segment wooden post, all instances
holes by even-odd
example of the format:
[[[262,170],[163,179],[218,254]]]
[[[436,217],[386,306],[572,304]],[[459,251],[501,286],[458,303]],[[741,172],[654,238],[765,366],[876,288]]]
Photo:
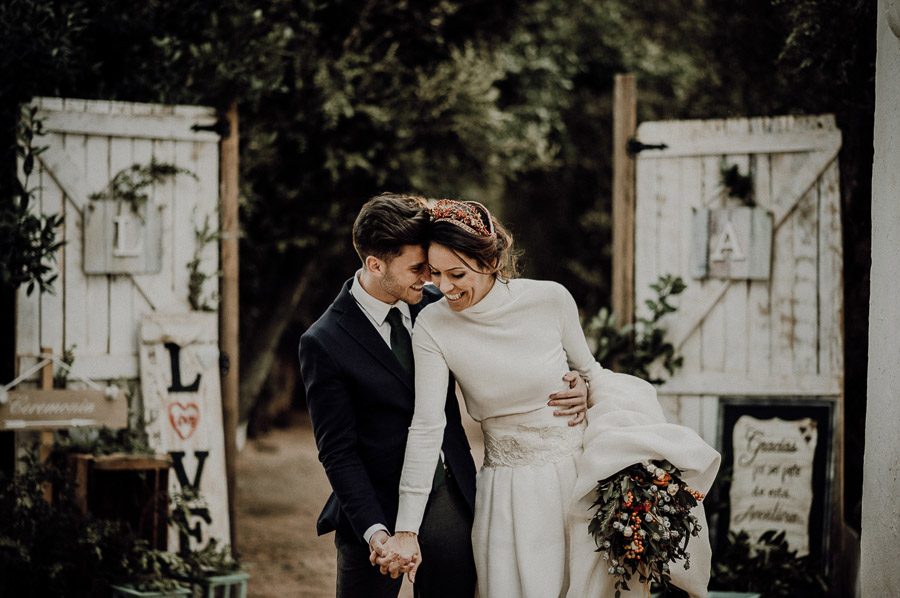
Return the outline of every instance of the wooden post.
[[[627,152],[627,141],[634,137],[636,129],[636,88],[634,74],[617,74],[614,81],[613,116],[613,181],[612,196],[613,228],[612,299],[612,311],[616,315],[619,325],[631,323],[634,317],[634,224],[635,202],[635,161]]]
[[[5,384],[14,379],[16,362],[15,354],[16,338],[16,291],[10,286],[0,284],[0,383]],[[0,473],[12,477],[16,469],[16,441],[15,432],[9,431],[0,431]],[[2,180],[4,170],[0,168],[0,180]],[[15,159],[8,161],[7,165],[15,163]],[[12,170],[15,177],[14,169],[8,167],[6,170]]]
[[[227,112],[229,134],[220,141],[220,194],[221,202],[220,249],[221,269],[220,294],[221,298],[219,335],[220,349],[227,357],[230,365],[227,372],[222,377],[222,402],[228,502],[232,551],[236,550],[236,456],[236,432],[239,414],[238,408],[239,370],[239,294],[238,290],[239,254],[238,191],[239,171],[239,137],[237,104],[232,102]]]
[[[54,440],[54,430],[42,430],[40,433],[39,458],[41,463],[45,463],[49,458],[52,451]],[[53,363],[51,362],[43,366],[40,373],[40,386],[41,390],[53,390]],[[49,482],[44,484],[43,489],[45,502],[52,503],[52,486]],[[49,355],[53,353],[52,348],[48,347],[41,347],[40,351],[42,355]]]
[[[900,590],[900,570],[895,566],[896,542],[896,497],[900,490],[900,478],[896,474],[900,453],[900,439],[895,424],[900,416],[900,402],[895,400],[900,382],[900,338],[896,333],[896,323],[900,313],[900,281],[896,274],[897,248],[900,244],[900,205],[896,200],[900,190],[900,181],[897,176],[897,143],[900,138],[900,107],[896,100],[900,91],[900,8],[894,0],[878,0],[878,7],[873,177],[871,204],[871,272],[865,430],[864,473],[862,498],[861,565],[858,577],[861,596],[896,596]],[[848,325],[847,337],[856,341],[855,331]]]

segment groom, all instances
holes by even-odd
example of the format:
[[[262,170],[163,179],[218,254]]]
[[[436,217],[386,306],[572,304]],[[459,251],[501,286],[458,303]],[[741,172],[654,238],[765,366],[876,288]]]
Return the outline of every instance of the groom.
[[[333,491],[316,523],[319,535],[334,531],[337,551],[337,597],[396,597],[402,580],[382,575],[370,563],[370,554],[385,555],[383,547],[396,520],[399,482],[407,436],[414,408],[411,332],[420,309],[442,297],[431,284],[425,249],[429,214],[423,198],[385,193],[366,202],[353,225],[353,244],[363,264],[322,316],[301,337],[299,353],[307,403],[320,458]],[[416,574],[415,592],[420,598],[474,596],[475,572],[470,538],[475,496],[475,468],[460,417],[452,376],[447,389],[446,425],[441,453],[421,530],[422,554],[427,556]],[[572,412],[586,410],[586,387],[579,377],[571,390],[558,393],[553,402]]]

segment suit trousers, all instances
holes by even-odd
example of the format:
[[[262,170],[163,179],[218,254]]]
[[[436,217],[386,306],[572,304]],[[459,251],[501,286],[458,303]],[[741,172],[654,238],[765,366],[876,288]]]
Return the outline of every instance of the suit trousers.
[[[471,598],[475,594],[476,576],[471,541],[472,513],[451,475],[432,490],[420,530],[419,539],[423,560],[417,572],[414,594],[418,598]],[[401,586],[401,580],[382,575],[377,568],[370,564],[368,546],[357,538],[347,538],[336,531],[335,542],[337,550],[337,598],[396,598]]]
[[[475,595],[476,577],[471,538],[473,515],[470,508],[449,471],[447,477],[435,484],[428,501],[419,535],[422,562],[417,571],[414,592],[416,598],[471,598]]]

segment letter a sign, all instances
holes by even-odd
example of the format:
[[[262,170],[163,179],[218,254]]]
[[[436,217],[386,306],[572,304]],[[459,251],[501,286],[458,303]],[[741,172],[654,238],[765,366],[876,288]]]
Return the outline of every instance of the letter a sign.
[[[169,548],[178,550],[188,543],[191,548],[204,547],[212,537],[222,544],[230,543],[222,413],[218,363],[217,314],[192,312],[185,314],[147,314],[142,321],[140,354],[145,423],[151,445],[156,449],[168,453],[172,459],[173,475],[169,476],[170,493],[199,492],[200,500],[195,504],[189,504],[190,520],[180,535],[172,528],[169,533]]]
[[[710,260],[715,261],[724,261],[728,259],[735,261],[746,260],[745,254],[741,247],[732,222],[728,219],[724,224],[723,230],[714,243]]]
[[[690,270],[692,277],[699,279],[712,278],[738,280],[768,280],[770,275],[773,231],[772,213],[762,208],[733,207],[713,209],[702,208],[695,211],[692,220],[691,236],[692,240]]]

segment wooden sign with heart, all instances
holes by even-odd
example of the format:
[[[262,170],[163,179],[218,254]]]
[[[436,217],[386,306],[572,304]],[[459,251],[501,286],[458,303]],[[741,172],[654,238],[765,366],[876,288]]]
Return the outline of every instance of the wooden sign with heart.
[[[186,440],[192,436],[199,424],[200,414],[197,404],[193,402],[186,403],[178,402],[173,402],[168,407],[168,411],[169,421],[173,429],[182,440]]]
[[[140,349],[141,389],[144,400],[144,421],[150,445],[157,450],[169,453],[172,458],[173,470],[168,482],[172,497],[189,489],[199,493],[203,504],[190,502],[189,534],[180,533],[173,525],[169,529],[169,547],[201,549],[212,539],[223,544],[230,543],[227,477],[225,463],[225,438],[221,405],[217,314],[201,312],[169,313],[155,311],[145,315],[142,320]]]

